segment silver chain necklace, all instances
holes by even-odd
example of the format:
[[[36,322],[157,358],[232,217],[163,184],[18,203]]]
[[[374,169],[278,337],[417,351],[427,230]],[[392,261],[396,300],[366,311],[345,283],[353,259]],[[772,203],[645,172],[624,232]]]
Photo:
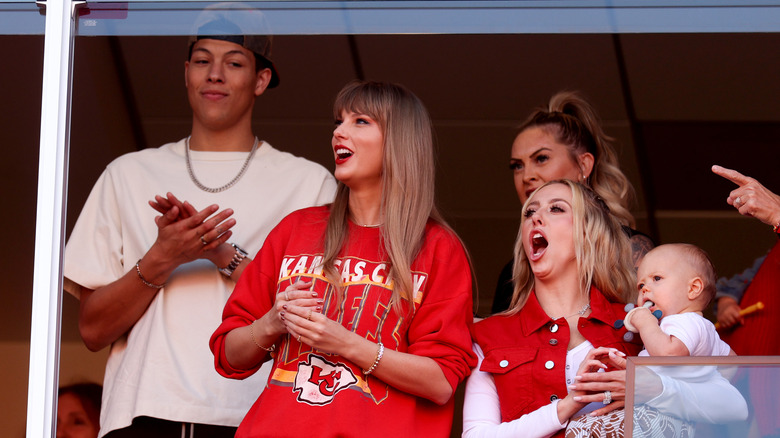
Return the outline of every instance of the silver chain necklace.
[[[583,316],[590,308],[591,306],[589,301],[581,310],[573,314],[564,317],[562,318],[567,319],[571,317],[576,315]],[[551,318],[554,320],[560,319],[558,318]]]
[[[186,164],[189,175],[194,184],[201,190],[211,193],[218,193],[227,190],[239,181],[246,171],[257,149],[259,142],[258,138],[256,137],[252,148],[246,160],[237,175],[233,179],[223,186],[215,188],[208,187],[202,184],[197,178],[194,173],[191,162],[189,151],[190,151],[189,144],[190,136],[185,141],[185,152]]]

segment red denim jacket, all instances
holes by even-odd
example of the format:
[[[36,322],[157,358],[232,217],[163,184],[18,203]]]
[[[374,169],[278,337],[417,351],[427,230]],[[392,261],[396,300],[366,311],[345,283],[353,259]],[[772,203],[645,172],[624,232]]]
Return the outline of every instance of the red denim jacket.
[[[483,351],[484,357],[480,370],[493,374],[499,398],[502,422],[511,421],[567,395],[567,386],[565,380],[566,357],[570,331],[566,320],[562,318],[553,321],[542,309],[533,291],[521,311],[512,316],[493,316],[474,325],[472,329],[473,338]],[[641,340],[638,335],[628,336],[625,328],[616,329],[612,326],[616,320],[622,320],[625,315],[624,304],[609,302],[598,289],[592,288],[590,293],[591,313],[587,318],[579,318],[579,332],[595,347],[613,347],[629,355],[636,355],[641,349]]]

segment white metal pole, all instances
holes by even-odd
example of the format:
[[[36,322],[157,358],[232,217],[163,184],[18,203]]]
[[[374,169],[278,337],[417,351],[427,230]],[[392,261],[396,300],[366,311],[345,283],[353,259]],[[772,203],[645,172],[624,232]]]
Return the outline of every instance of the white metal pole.
[[[54,437],[56,425],[56,394],[58,383],[61,299],[62,283],[61,265],[64,231],[63,210],[66,193],[65,172],[66,155],[69,131],[69,104],[73,23],[72,18],[72,2],[68,0],[46,0],[44,4],[46,16],[45,27],[40,146],[39,164],[31,331],[26,437],[31,438]]]

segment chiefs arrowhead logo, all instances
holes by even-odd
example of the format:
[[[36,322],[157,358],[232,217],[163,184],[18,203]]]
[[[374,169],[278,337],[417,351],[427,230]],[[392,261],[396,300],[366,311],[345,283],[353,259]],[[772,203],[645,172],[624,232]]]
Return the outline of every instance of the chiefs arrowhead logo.
[[[336,393],[351,386],[357,382],[357,378],[348,366],[332,363],[317,355],[310,354],[307,362],[299,362],[293,390],[299,392],[297,401],[314,405],[325,405],[331,402]]]

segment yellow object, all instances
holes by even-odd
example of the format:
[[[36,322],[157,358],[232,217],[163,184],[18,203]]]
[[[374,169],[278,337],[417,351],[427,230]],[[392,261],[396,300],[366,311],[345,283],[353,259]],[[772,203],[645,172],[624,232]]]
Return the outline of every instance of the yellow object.
[[[761,310],[765,307],[763,303],[759,301],[759,302],[756,303],[745,308],[740,310],[739,315],[741,317],[747,315],[756,311]],[[720,323],[716,323],[714,328],[718,329],[721,327]]]

